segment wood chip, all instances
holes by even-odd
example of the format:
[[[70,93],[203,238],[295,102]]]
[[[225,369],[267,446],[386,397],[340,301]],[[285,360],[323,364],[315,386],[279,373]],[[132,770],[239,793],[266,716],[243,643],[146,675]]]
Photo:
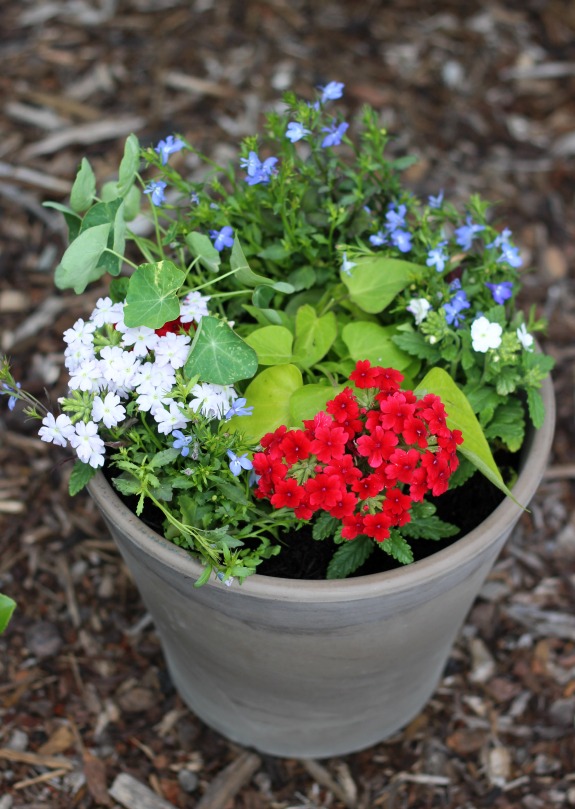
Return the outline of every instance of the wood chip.
[[[249,781],[261,766],[261,760],[259,756],[253,753],[245,752],[216,776],[196,806],[196,809],[223,809]]]
[[[137,116],[107,119],[69,127],[29,146],[21,153],[24,160],[32,157],[55,153],[73,144],[87,145],[109,140],[114,140],[131,133],[139,131],[145,124],[145,118]]]
[[[125,773],[118,775],[109,791],[109,795],[116,801],[128,809],[175,809],[174,804],[169,802],[162,798],[142,783],[131,776]]]
[[[62,769],[68,771],[74,769],[74,764],[68,759],[57,756],[43,755],[35,753],[22,751],[17,751],[6,748],[0,748],[0,759],[28,764],[40,767],[47,767],[53,769]]]
[[[28,167],[13,165],[4,162],[0,162],[0,177],[19,182],[23,184],[28,185],[47,190],[54,194],[68,195],[72,186],[71,182],[57,177],[52,176]]]
[[[169,71],[163,75],[163,82],[166,86],[174,89],[181,90],[195,94],[214,96],[222,98],[232,98],[237,95],[237,91],[234,87],[229,87],[204,79],[192,76],[176,71]]]
[[[357,802],[357,794],[355,797],[343,788],[323,765],[313,759],[302,759],[301,762],[307,771],[315,780],[319,784],[330,790],[348,809],[355,809]]]

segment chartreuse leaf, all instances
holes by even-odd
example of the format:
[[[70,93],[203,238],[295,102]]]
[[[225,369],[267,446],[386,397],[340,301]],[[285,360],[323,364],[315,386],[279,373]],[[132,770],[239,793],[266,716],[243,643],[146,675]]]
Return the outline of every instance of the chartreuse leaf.
[[[344,385],[335,386],[316,384],[307,384],[299,388],[293,392],[289,404],[289,411],[290,415],[288,425],[292,427],[300,427],[305,419],[311,419],[320,411],[325,409],[326,403],[332,399],[344,389]]]
[[[373,540],[365,536],[360,536],[353,540],[347,541],[339,547],[333,556],[328,566],[326,574],[326,579],[338,579],[345,578],[354,572],[368,559],[374,548],[374,544]]]
[[[12,599],[4,594],[0,594],[0,634],[4,632],[8,624],[16,606],[16,602]]]
[[[70,206],[74,212],[79,213],[88,209],[92,204],[94,200],[96,192],[96,181],[94,173],[88,160],[84,157],[81,162],[80,168],[73,184],[70,195]]]
[[[357,361],[367,359],[373,364],[385,367],[392,367],[401,372],[413,363],[413,357],[400,349],[393,340],[397,333],[394,326],[383,327],[376,323],[365,321],[360,321],[347,324],[342,331],[342,338],[353,360]]]
[[[90,228],[80,233],[74,241],[67,248],[55,273],[55,284],[60,289],[73,288],[77,294],[81,294],[90,282],[99,278],[105,273],[105,268],[100,266],[100,260],[103,252],[106,248],[111,228],[111,223],[104,223]]]
[[[316,364],[326,355],[336,338],[337,334],[337,324],[335,315],[332,311],[318,318],[314,308],[308,304],[299,307],[296,316],[294,350],[294,362],[304,369]]]
[[[355,303],[364,311],[370,313],[378,313],[384,310],[407,285],[411,281],[423,272],[424,268],[410,262],[374,255],[354,258],[355,266],[348,272],[341,272],[341,279],[349,291],[351,300]]]
[[[124,322],[130,328],[140,326],[146,326],[153,329],[161,328],[165,323],[178,317],[180,312],[180,305],[177,293],[184,281],[185,275],[174,263],[168,260],[162,260],[152,264],[142,264],[135,271],[130,280],[124,312]]]
[[[228,324],[211,316],[204,316],[199,323],[185,367],[185,372],[189,379],[198,374],[202,381],[223,385],[231,384],[239,380],[250,378],[256,373],[258,362],[256,352],[230,328]]]
[[[290,283],[279,281],[275,281],[252,271],[241,247],[238,237],[236,236],[231,250],[230,259],[230,263],[231,269],[236,271],[235,276],[240,285],[250,287],[255,287],[262,284],[270,286],[275,290],[283,293],[290,294],[294,292],[295,288]]]
[[[185,240],[193,256],[197,258],[203,267],[214,273],[218,272],[221,261],[220,254],[207,235],[195,231],[187,234]]]
[[[425,376],[414,390],[415,394],[422,396],[429,392],[439,396],[445,406],[447,417],[447,424],[450,429],[459,429],[463,435],[463,443],[458,450],[466,457],[496,486],[508,496],[512,496],[510,491],[505,484],[492,455],[490,448],[479,423],[467,398],[447,372],[440,368],[433,368]]]
[[[239,429],[243,432],[248,440],[257,442],[267,433],[275,430],[282,424],[288,426],[290,418],[290,399],[293,393],[302,386],[302,373],[293,363],[279,366],[273,366],[265,369],[250,382],[244,393],[248,406],[254,406],[253,414],[248,417],[233,417],[229,423],[232,428]]]
[[[257,354],[259,364],[267,366],[270,365],[281,365],[286,364],[292,361],[292,352],[293,336],[290,330],[282,326],[270,325],[255,330],[248,335],[245,339],[246,343],[254,349]]]

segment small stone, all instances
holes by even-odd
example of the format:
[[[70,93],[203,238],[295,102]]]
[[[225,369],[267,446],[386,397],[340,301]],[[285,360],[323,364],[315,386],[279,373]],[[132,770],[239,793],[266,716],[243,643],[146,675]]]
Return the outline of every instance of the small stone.
[[[571,697],[569,698],[559,698],[551,704],[549,711],[550,718],[553,724],[563,727],[575,727],[575,697]]]
[[[485,683],[494,675],[496,667],[494,660],[483,641],[479,638],[472,638],[470,644],[470,649],[472,657],[472,670],[468,679],[475,683]]]
[[[508,749],[502,746],[497,746],[489,751],[487,758],[487,771],[489,780],[493,785],[501,787],[509,780],[511,773],[511,756]]]
[[[7,745],[8,749],[20,752],[26,751],[28,746],[28,742],[29,738],[27,733],[16,728],[11,734],[8,741]]]
[[[55,625],[46,621],[36,621],[27,631],[25,637],[26,641],[26,645],[31,654],[40,659],[51,657],[58,654],[63,644],[63,641]]]
[[[193,772],[187,769],[181,769],[178,774],[178,781],[181,788],[187,793],[192,793],[197,789],[199,781],[198,776]]]
[[[148,710],[157,704],[158,696],[151,690],[146,688],[135,686],[117,697],[117,702],[121,709],[128,713],[136,713]]]

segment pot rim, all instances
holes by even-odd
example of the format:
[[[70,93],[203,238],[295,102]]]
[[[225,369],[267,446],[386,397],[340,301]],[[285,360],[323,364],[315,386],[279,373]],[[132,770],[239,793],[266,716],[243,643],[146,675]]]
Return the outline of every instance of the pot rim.
[[[451,545],[409,565],[389,571],[342,580],[308,580],[288,579],[255,574],[247,577],[241,585],[232,586],[236,595],[292,601],[320,602],[371,598],[424,585],[437,578],[442,578],[461,565],[482,553],[506,531],[511,530],[520,515],[521,508],[508,497],[478,526]],[[152,564],[164,565],[195,581],[199,578],[205,568],[188,553],[167,540],[147,526],[123,503],[100,470],[88,484],[89,493],[108,520],[116,525],[140,552],[150,557]],[[537,489],[543,475],[552,443],[555,424],[555,399],[551,377],[546,377],[541,390],[545,411],[545,420],[542,427],[527,434],[521,471],[512,491],[517,503],[527,506]],[[218,588],[223,594],[231,591],[216,580],[211,579],[200,588]]]

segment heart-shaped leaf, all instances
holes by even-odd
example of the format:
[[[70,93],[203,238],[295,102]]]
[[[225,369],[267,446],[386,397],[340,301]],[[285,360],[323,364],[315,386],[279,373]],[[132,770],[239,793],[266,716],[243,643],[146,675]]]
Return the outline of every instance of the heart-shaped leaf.
[[[323,316],[318,318],[314,308],[309,305],[303,305],[298,310],[296,316],[294,351],[294,360],[301,368],[308,368],[318,362],[325,356],[335,340],[337,335],[337,324],[334,312],[330,312]]]
[[[161,328],[166,322],[176,319],[180,312],[180,303],[176,294],[183,284],[185,277],[184,273],[180,271],[172,261],[163,260],[153,264],[144,264],[139,266],[130,279],[124,314],[125,325],[129,327],[146,326],[153,329]]]
[[[341,271],[341,279],[349,291],[351,300],[355,303],[364,311],[370,313],[378,313],[384,310],[407,285],[410,281],[421,274],[424,268],[410,262],[386,257],[373,255],[354,259],[355,265],[349,272]]]
[[[202,381],[223,385],[231,384],[239,380],[250,378],[256,373],[258,361],[256,352],[229,327],[225,322],[209,316],[203,316],[200,322],[185,367],[185,372],[189,379],[197,374]]]
[[[243,432],[248,440],[258,442],[265,434],[274,430],[282,424],[289,426],[290,422],[290,399],[293,393],[302,386],[302,376],[300,370],[294,365],[288,364],[266,368],[251,381],[244,394],[248,406],[253,405],[254,409],[252,415],[248,417],[235,417],[230,420],[230,426]]]
[[[90,282],[104,275],[105,268],[100,266],[102,253],[106,249],[111,228],[111,224],[105,223],[90,228],[80,233],[65,251],[60,264],[56,269],[55,278],[56,286],[61,289],[73,288],[77,294],[81,294]]]
[[[255,330],[246,337],[246,342],[257,352],[258,362],[261,365],[280,365],[289,363],[292,359],[292,351],[293,335],[288,329],[282,326],[269,325]]]
[[[386,327],[367,321],[360,321],[347,324],[342,331],[342,338],[353,360],[356,361],[368,359],[372,364],[385,367],[393,367],[401,372],[413,362],[413,357],[401,350],[392,339],[397,333],[395,327],[391,326]]]

